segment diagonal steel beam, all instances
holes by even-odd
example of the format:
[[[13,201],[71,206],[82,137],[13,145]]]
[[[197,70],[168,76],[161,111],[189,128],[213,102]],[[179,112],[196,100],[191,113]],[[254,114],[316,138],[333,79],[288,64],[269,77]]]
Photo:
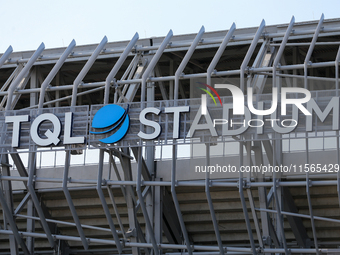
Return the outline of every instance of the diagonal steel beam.
[[[233,23],[228,32],[224,38],[218,49],[209,65],[208,69],[207,70],[207,81],[206,81],[208,85],[212,85],[211,82],[211,76],[214,70],[226,48],[228,43],[232,37],[236,29],[236,27],[235,23]]]
[[[65,163],[63,175],[62,188],[68,205],[72,215],[74,221],[76,225],[77,230],[82,242],[82,244],[85,250],[89,249],[88,248],[88,243],[87,241],[82,227],[77,213],[71,196],[67,186],[68,185],[69,177],[68,179],[70,164],[70,158],[71,154],[70,151],[67,151],[65,157]]]
[[[305,228],[301,219],[301,218],[286,215],[297,242],[300,247],[302,247],[307,248],[310,240],[307,234],[307,232]],[[298,213],[298,211],[291,193],[288,187],[283,187],[283,193],[284,201],[283,199],[284,205],[283,210],[289,212],[294,213]]]
[[[132,234],[130,237],[131,241],[135,241],[139,240],[139,242],[146,243],[146,240],[143,233],[136,214],[135,204],[137,204],[136,198],[131,185],[129,185],[125,188],[129,191],[124,193],[123,193],[126,201],[128,212],[129,230]],[[129,181],[133,180],[131,164],[131,160],[130,153],[128,148],[122,148],[121,152],[118,156],[120,160],[124,174],[124,180]],[[135,247],[132,247],[132,251],[133,255],[140,255],[139,248]],[[146,246],[144,249],[145,254],[150,255],[150,251]]]
[[[308,89],[307,70],[310,63],[310,59],[312,55],[318,36],[322,28],[322,26],[324,19],[324,14],[322,14],[316,29],[314,34],[313,37],[312,41],[310,45],[304,61],[304,88],[307,89]]]
[[[73,39],[62,55],[49,73],[45,80],[42,83],[40,87],[40,94],[38,108],[42,110],[45,96],[46,89],[50,84],[53,79],[59,71],[62,66],[66,60],[68,56],[69,56],[76,45],[75,39],[74,41]]]
[[[255,49],[260,38],[265,27],[265,22],[263,19],[256,33],[248,50],[240,67],[240,87],[243,92],[244,90],[244,78],[245,70],[250,60]]]
[[[141,96],[141,102],[144,102],[145,100],[146,88],[146,81],[149,77],[150,73],[152,72],[154,68],[164,51],[171,39],[173,35],[173,34],[172,30],[170,30],[167,35],[164,39],[162,43],[159,47],[156,53],[153,57],[151,61],[148,65],[142,76]]]
[[[35,153],[30,153],[29,156],[29,169],[27,187],[31,195],[31,198],[33,202],[37,212],[40,218],[40,221],[48,239],[50,246],[54,248],[55,244],[53,237],[52,237],[50,229],[46,221],[46,219],[38,198],[33,185],[33,181],[35,176]]]
[[[136,33],[127,46],[117,61],[109,74],[106,79],[105,83],[104,100],[104,104],[108,104],[109,103],[110,85],[115,76],[123,64],[126,59],[128,55],[131,51],[137,42],[139,38],[139,37],[138,33]]]
[[[18,214],[23,210],[30,198],[30,193],[27,193],[20,203],[17,207],[14,212],[14,214]]]
[[[137,163],[138,163],[136,192],[139,200],[144,217],[147,229],[148,229],[151,240],[153,246],[154,254],[159,255],[159,250],[158,245],[156,241],[152,225],[149,218],[147,209],[144,200],[141,189],[142,182],[141,177],[142,179],[142,150],[143,149],[139,148],[138,153]]]
[[[13,50],[12,46],[9,46],[5,52],[3,54],[0,59],[0,69],[5,62],[6,62],[13,51]]]
[[[2,208],[11,228],[11,232],[12,231],[15,238],[15,239],[21,247],[25,255],[29,255],[30,253],[23,239],[19,233],[18,230],[17,226],[13,218],[13,217],[12,213],[7,204],[5,197],[4,197],[2,188],[0,188],[0,201]]]
[[[104,37],[92,54],[76,78],[73,83],[72,98],[71,102],[71,106],[76,106],[77,92],[78,87],[96,60],[98,56],[105,46],[107,42],[107,38],[105,35]]]
[[[36,61],[38,59],[45,48],[45,47],[44,43],[41,43],[41,44],[32,56],[25,66],[18,75],[15,79],[11,84],[8,89],[7,100],[6,107],[6,111],[10,110],[12,106],[12,100],[14,91],[20,83],[25,77],[28,73],[31,68]]]
[[[174,97],[177,101],[178,98],[179,86],[179,79],[183,72],[183,71],[190,59],[202,37],[205,31],[205,29],[203,25],[200,30],[196,36],[189,49],[185,55],[179,66],[176,71],[175,76],[175,80]]]
[[[13,201],[12,182],[8,180],[9,181],[2,181],[2,183],[0,183],[0,191],[3,196],[10,211],[13,212]],[[1,160],[1,174],[5,176],[10,176],[10,166],[8,160],[8,155],[2,155]],[[18,254],[18,243],[20,242],[17,242],[14,236],[9,236],[9,241],[11,254]],[[6,211],[3,211],[3,217],[4,229],[10,229],[11,227],[11,218],[14,221],[13,215],[10,215],[6,214]]]
[[[121,244],[115,227],[107,204],[106,201],[105,196],[102,189],[103,181],[103,177],[102,179],[103,174],[104,154],[104,150],[100,148],[99,155],[99,159],[97,184],[96,189],[102,204],[103,209],[107,219],[112,234],[116,243],[117,248],[120,255],[122,252],[122,244]]]

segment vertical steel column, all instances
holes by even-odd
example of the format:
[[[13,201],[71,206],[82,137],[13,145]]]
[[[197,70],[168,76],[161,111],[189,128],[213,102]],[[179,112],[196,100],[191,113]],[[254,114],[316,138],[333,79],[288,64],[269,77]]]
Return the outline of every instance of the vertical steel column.
[[[313,53],[314,47],[318,38],[324,19],[324,14],[322,14],[316,29],[311,43],[305,58],[304,65],[304,88],[308,90],[308,78],[307,80],[308,72],[307,67],[308,67],[312,53]],[[306,172],[306,192],[309,210],[310,212],[313,237],[316,253],[319,254],[318,245],[314,220],[310,195],[310,187],[309,172]],[[309,142],[308,133],[305,133],[306,139],[305,137],[306,151],[306,157],[307,165],[309,162]]]
[[[142,166],[142,153],[140,148],[138,151],[138,166],[137,183],[136,190],[137,194],[142,210],[146,223],[147,230],[149,233],[150,238],[153,245],[154,251],[156,255],[160,254],[159,253],[157,242],[156,242],[153,230],[152,225],[149,218],[148,213],[141,190]],[[150,62],[147,67],[142,76],[141,97],[141,102],[145,102],[146,86],[146,82],[150,74],[154,69],[157,63],[171,39],[173,35],[172,29],[170,30]]]
[[[263,242],[261,234],[260,227],[257,215],[255,209],[255,205],[251,189],[249,188],[247,188],[247,193],[251,210],[254,223],[257,236],[260,247],[264,248],[263,247]],[[247,141],[246,143],[247,161],[248,165],[250,166],[254,165],[252,164],[251,153],[252,149],[251,148],[251,141]],[[251,172],[247,173],[247,183],[250,183],[251,181]]]
[[[149,232],[155,255],[159,255],[159,250],[158,245],[155,238],[151,222],[150,221],[147,210],[142,193],[141,188],[142,182],[141,177],[142,179],[142,149],[141,146],[138,150],[138,157],[137,176],[137,181],[136,190],[138,198],[140,202],[140,204],[145,220],[146,226]]]
[[[255,245],[250,222],[244,195],[243,190],[244,187],[243,172],[240,171],[239,174],[239,185],[238,189],[239,189],[240,198],[244,215],[247,229],[248,234],[253,255],[256,255],[257,253]],[[240,136],[239,144],[239,151],[240,163],[240,167],[243,166],[244,162],[243,161],[243,147],[244,145],[242,140],[242,136]]]
[[[77,230],[82,241],[84,249],[88,249],[88,243],[80,223],[80,221],[67,186],[68,182],[68,177],[70,164],[70,160],[71,154],[70,150],[66,150],[65,163],[63,177],[63,191],[77,228]],[[82,69],[76,78],[73,83],[73,87],[72,96],[71,106],[76,106],[77,94],[77,90],[78,86],[81,82],[90,69],[107,42],[107,38],[105,35],[104,37]]]
[[[112,81],[119,70],[124,63],[128,55],[131,51],[135,45],[139,38],[139,37],[138,33],[136,33],[127,46],[117,61],[107,77],[105,82],[104,99],[104,104],[108,104],[109,103],[110,87],[111,81]]]
[[[126,186],[121,185],[121,189],[126,201],[129,225],[130,237],[130,241],[133,242],[146,242],[137,219],[135,206],[136,202],[135,194],[131,186]],[[121,152],[118,156],[120,160],[122,168],[124,172],[124,181],[131,181],[133,180],[131,168],[131,158],[127,157],[130,156],[129,148],[122,148],[122,151],[128,156],[124,156]],[[140,247],[132,247],[132,255],[136,255],[140,254]],[[114,161],[111,162],[114,163],[114,167],[118,180],[121,180],[117,167]],[[146,255],[150,255],[148,247],[144,249]],[[138,153],[137,151],[134,158],[137,158]],[[139,241],[138,237],[140,238]]]
[[[255,49],[265,27],[265,22],[263,19],[255,35],[243,61],[240,67],[240,88],[244,93],[244,76],[245,70],[250,60]]]
[[[144,102],[145,100],[146,88],[146,80],[148,79],[151,72],[152,71],[163,53],[163,52],[169,43],[173,35],[173,34],[172,30],[170,30],[167,35],[164,39],[162,43],[159,47],[156,53],[149,64],[148,65],[142,76],[141,96],[141,102]]]
[[[308,89],[308,82],[307,78],[308,70],[307,71],[308,66],[310,63],[310,59],[314,49],[314,47],[318,38],[319,33],[322,27],[322,26],[324,19],[324,14],[322,14],[316,29],[311,43],[305,58],[304,63],[304,88],[307,89]]]
[[[236,30],[236,26],[235,23],[233,23],[223,40],[217,51],[214,56],[207,70],[207,78],[206,82],[207,84],[212,86],[211,81],[211,76],[226,47],[228,43],[232,37],[235,30]]]
[[[212,220],[214,229],[221,255],[224,255],[224,250],[220,234],[218,224],[215,213],[213,203],[211,196],[210,189],[211,182],[209,176],[210,172],[206,170],[205,189],[206,195]],[[206,142],[206,166],[207,170],[209,165],[210,167],[210,144],[207,144]]]
[[[37,88],[37,75],[38,67],[36,66],[31,68],[30,88]],[[26,231],[28,232],[32,232],[32,234],[35,230],[35,220],[31,219],[32,218],[27,218],[26,221]],[[31,198],[30,198],[27,204],[27,213],[25,213],[29,216],[35,216],[35,210],[33,202]],[[33,255],[34,251],[35,241],[34,237],[27,237],[26,240],[26,244],[29,250]],[[36,93],[31,93],[30,96],[30,106],[33,106],[37,104],[37,98],[35,94]],[[36,152],[35,152],[37,147],[36,145],[32,145],[31,147],[32,151],[32,159],[35,158],[36,160]],[[26,171],[24,168],[23,172]],[[33,170],[36,172],[36,169]],[[18,157],[20,157],[19,154]],[[45,213],[44,214],[46,217]]]
[[[155,208],[154,219],[155,237],[157,243],[162,244],[162,236],[163,230],[162,232],[163,214],[163,192],[164,187],[160,186],[149,187],[153,188],[154,200],[154,210]],[[156,177],[155,181],[161,181],[161,179]],[[162,254],[163,253],[161,247],[160,248],[160,254]]]
[[[103,165],[104,157],[104,151],[102,148],[100,151],[99,166],[97,184],[97,191],[101,201],[107,219],[112,233],[116,242],[120,254],[122,251],[122,247],[119,240],[111,215],[106,202],[105,197],[101,188],[102,182]],[[104,100],[104,104],[109,104],[110,85],[112,80],[115,76],[123,64],[127,57],[130,52],[135,45],[139,37],[138,33],[136,33],[125,49],[124,51],[117,61],[107,77],[105,83]],[[111,200],[115,211],[117,216],[118,221],[125,238],[125,234],[123,226],[121,222],[111,189],[107,187],[109,194]]]
[[[173,142],[172,155],[172,160],[171,191],[176,211],[179,221],[180,225],[187,248],[189,254],[192,254],[192,250],[190,244],[190,242],[180,208],[177,196],[175,189],[176,175],[177,146],[175,139]],[[184,57],[181,62],[175,73],[174,98],[175,102],[175,106],[177,105],[179,86],[179,79],[183,72],[183,71],[191,57],[194,51],[201,39],[205,31],[204,25],[202,26]]]
[[[145,150],[146,156],[145,154],[146,159],[145,160],[148,171],[152,179],[150,180],[153,180],[155,176],[155,147],[153,141],[148,140],[150,141],[146,141],[146,145]],[[143,191],[143,196],[147,210],[149,219],[151,219],[151,225],[153,222],[154,214],[154,210],[153,189],[154,188],[149,186],[148,189],[151,192],[144,193]],[[155,100],[155,86],[154,82],[147,82],[147,89],[146,87],[147,93],[147,106],[149,107],[153,107],[154,105],[153,101]],[[148,229],[146,229],[145,234],[147,242],[150,242],[151,235],[154,234],[154,230],[151,234]],[[149,126],[145,128],[147,133],[151,133],[153,129],[153,128]],[[155,71],[152,71],[150,75],[154,76]]]
[[[275,199],[276,206],[278,217],[279,225],[283,242],[283,244],[285,252],[286,255],[290,255],[290,253],[288,249],[284,230],[283,217],[281,213],[281,206],[280,202],[281,198],[281,192],[280,194],[280,198],[277,191],[280,187],[279,185],[279,181],[276,176],[276,172],[274,170],[273,175],[273,191]],[[272,141],[273,155],[273,167],[275,167],[277,163],[276,153],[278,153],[277,151],[276,144],[277,140],[276,140],[275,133]]]
[[[177,146],[173,144],[172,151],[172,160],[171,179],[171,192],[176,211],[179,221],[180,225],[187,248],[189,254],[192,255],[192,249],[188,235],[185,225],[182,215],[175,188],[177,183],[176,176],[176,171],[177,151]]]
[[[311,224],[313,236],[314,243],[316,251],[316,254],[320,254],[319,251],[315,225],[313,211],[311,202],[310,191],[311,182],[309,178],[309,173],[307,170],[306,175],[306,192],[308,204],[308,206],[310,214]],[[305,145],[306,147],[306,163],[309,164],[309,145],[308,134],[306,133]]]
[[[339,96],[339,70],[340,52],[340,45],[339,47],[335,61],[335,79],[336,83],[335,84],[336,92],[336,96]],[[340,149],[339,135],[339,131],[336,131],[337,137],[337,159],[339,166],[340,164],[340,152],[339,147]],[[337,174],[337,188],[339,205],[340,208],[340,171],[338,171]]]
[[[269,220],[268,213],[266,212],[260,211],[261,219],[262,231],[262,235],[261,239],[263,240],[262,244],[264,249],[265,248],[270,248],[272,238],[270,238],[269,229]],[[255,164],[259,166],[259,165],[263,164],[263,155],[262,146],[265,146],[259,141],[254,141],[254,146],[253,148],[255,156]],[[266,188],[264,187],[258,187],[259,204],[261,209],[262,208],[267,209],[267,204]],[[262,173],[255,177],[255,181],[258,182],[264,182],[265,179],[263,174]],[[266,255],[270,255],[267,252]]]

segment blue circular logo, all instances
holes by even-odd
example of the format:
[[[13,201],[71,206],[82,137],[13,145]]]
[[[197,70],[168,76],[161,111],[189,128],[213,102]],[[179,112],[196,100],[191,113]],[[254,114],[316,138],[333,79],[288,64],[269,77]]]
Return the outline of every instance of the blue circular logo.
[[[93,118],[92,123],[92,128],[97,129],[107,129],[107,130],[92,132],[94,131],[90,131],[90,133],[95,134],[105,134],[112,131],[116,131],[112,135],[106,138],[99,140],[100,141],[107,144],[112,144],[117,142],[121,140],[126,134],[129,128],[130,122],[128,114],[127,114],[129,107],[126,110],[120,106],[116,105],[107,105],[98,110],[98,111]]]

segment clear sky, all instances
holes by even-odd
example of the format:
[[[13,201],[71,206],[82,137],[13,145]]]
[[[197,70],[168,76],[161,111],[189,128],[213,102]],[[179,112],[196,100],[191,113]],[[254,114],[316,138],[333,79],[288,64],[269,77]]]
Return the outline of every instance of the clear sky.
[[[165,36],[171,28],[175,35],[198,32],[201,26],[204,25],[206,32],[228,29],[234,21],[237,28],[251,27],[258,26],[263,18],[268,25],[288,23],[294,14],[296,22],[318,20],[323,12],[326,19],[340,18],[340,0],[280,0],[259,0],[255,1],[245,0],[212,0],[208,1],[198,0],[193,1],[177,0],[166,1],[146,0],[98,0],[94,1],[80,0],[0,0],[0,15],[1,19],[0,30],[0,53],[4,52],[11,44],[14,51],[35,50],[44,41],[46,48],[51,48],[67,46],[74,38],[79,45],[98,43],[106,35],[110,41],[130,40],[136,31],[141,38],[156,36]]]

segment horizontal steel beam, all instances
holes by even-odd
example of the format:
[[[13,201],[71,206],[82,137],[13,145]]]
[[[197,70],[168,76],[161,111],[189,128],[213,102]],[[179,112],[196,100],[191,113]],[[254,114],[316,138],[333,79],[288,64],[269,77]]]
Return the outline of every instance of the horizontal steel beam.
[[[53,238],[57,240],[61,240],[72,241],[80,242],[81,241],[80,237],[61,235],[56,235],[52,234]],[[219,251],[219,246],[192,245],[194,250],[209,251]],[[223,248],[228,252],[226,253],[233,252],[251,253],[251,248],[230,247],[226,246]],[[163,249],[186,249],[186,245],[174,244],[158,244],[159,247]],[[98,243],[102,244],[115,245],[115,241],[106,239],[88,238],[87,240],[92,243]],[[151,248],[153,247],[151,243],[139,243],[125,242],[125,247],[134,247]],[[304,249],[294,248],[288,250],[292,253],[317,253],[316,249]],[[19,234],[23,236],[29,236],[39,238],[46,238],[46,234],[39,233],[35,233],[23,232],[19,231]],[[284,249],[280,248],[266,248],[262,250],[265,253],[284,253]],[[319,253],[339,253],[340,249],[319,249]],[[10,230],[0,230],[0,234],[10,235],[14,233]]]

